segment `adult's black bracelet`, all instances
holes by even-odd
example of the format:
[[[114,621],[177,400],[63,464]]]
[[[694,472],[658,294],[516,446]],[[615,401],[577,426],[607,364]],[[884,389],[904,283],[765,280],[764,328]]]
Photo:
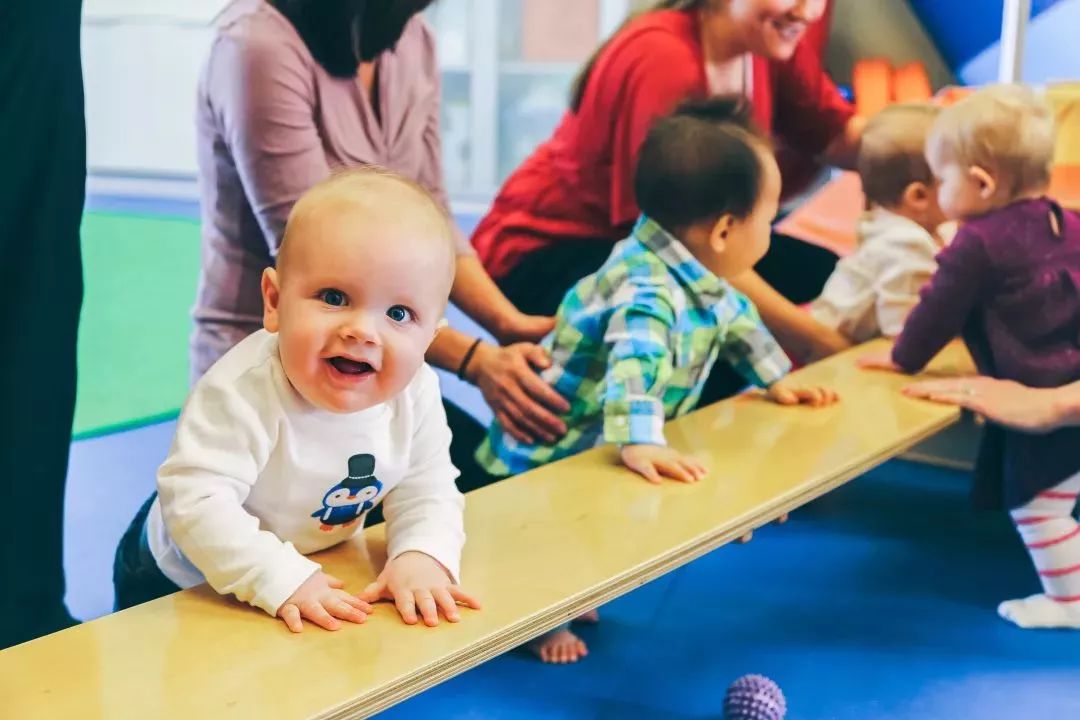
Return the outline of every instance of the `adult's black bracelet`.
[[[483,339],[477,338],[468,349],[464,356],[457,373],[459,379],[465,380],[465,373],[470,362],[478,347],[481,343]]]

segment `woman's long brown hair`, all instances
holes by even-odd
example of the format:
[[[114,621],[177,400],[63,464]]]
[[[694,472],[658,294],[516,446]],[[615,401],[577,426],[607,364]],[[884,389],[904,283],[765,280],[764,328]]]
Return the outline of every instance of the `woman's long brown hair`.
[[[331,75],[342,78],[354,77],[360,63],[373,60],[380,54],[394,47],[400,38],[408,21],[431,4],[434,0],[269,0],[293,25],[316,61]]]
[[[611,37],[591,55],[575,78],[572,86],[570,107],[572,112],[577,112],[580,106],[589,77],[598,58],[611,42]],[[660,0],[651,7],[643,11],[631,14],[613,34],[612,38],[620,32],[632,21],[644,14],[661,10],[696,10],[708,4],[714,0]]]

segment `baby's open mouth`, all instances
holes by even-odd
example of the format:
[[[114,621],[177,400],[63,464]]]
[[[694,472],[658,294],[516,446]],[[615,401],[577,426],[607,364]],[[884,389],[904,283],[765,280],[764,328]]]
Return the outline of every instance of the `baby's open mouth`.
[[[374,368],[367,362],[353,360],[345,357],[338,356],[330,358],[327,360],[338,372],[348,375],[364,375],[373,372]]]

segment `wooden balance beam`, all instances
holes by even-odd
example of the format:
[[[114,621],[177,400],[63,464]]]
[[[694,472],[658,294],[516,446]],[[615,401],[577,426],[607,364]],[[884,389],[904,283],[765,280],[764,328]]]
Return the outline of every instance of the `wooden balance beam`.
[[[856,477],[958,420],[957,409],[904,398],[898,391],[910,378],[856,369],[855,358],[883,342],[877,341],[798,371],[800,380],[832,386],[842,394],[841,404],[825,409],[779,407],[754,396],[728,400],[668,424],[666,432],[671,446],[698,456],[711,469],[707,479],[692,487],[671,482],[656,488],[616,465],[614,450],[603,447],[468,494],[463,582],[486,603],[482,611],[464,611],[461,623],[431,628],[404,626],[391,606],[382,604],[366,624],[331,633],[309,625],[301,635],[290,634],[281,622],[201,586],[0,652],[0,715],[6,720],[33,718],[121,719],[126,718],[353,718],[369,716],[521,644],[583,612],[596,607],[761,526]],[[375,526],[353,540],[317,556],[325,568],[357,592],[373,579],[385,560],[384,527]],[[932,367],[947,374],[970,368],[966,353],[954,344]]]

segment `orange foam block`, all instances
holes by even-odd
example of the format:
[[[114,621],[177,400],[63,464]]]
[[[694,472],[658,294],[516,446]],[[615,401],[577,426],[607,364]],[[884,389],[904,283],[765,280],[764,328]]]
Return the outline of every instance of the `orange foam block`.
[[[855,63],[852,73],[852,88],[855,100],[856,112],[862,117],[870,117],[878,113],[892,102],[893,96],[893,68],[888,60],[877,58],[866,58]]]
[[[1049,194],[1060,202],[1062,206],[1080,212],[1080,165],[1071,165],[1057,165],[1053,169]]]
[[[893,98],[897,103],[916,102],[925,102],[930,100],[933,93],[928,74],[924,65],[919,62],[912,62],[895,69],[893,75]]]
[[[858,174],[852,172],[844,172],[824,186],[809,199],[786,217],[775,227],[778,232],[809,242],[831,251],[842,257],[853,251],[856,243],[855,227],[865,202]]]

